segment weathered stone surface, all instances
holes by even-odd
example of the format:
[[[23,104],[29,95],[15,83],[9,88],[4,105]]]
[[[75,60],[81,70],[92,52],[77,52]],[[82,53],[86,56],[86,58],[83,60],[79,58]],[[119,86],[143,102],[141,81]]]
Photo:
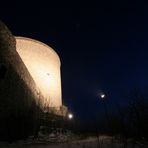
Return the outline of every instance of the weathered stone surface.
[[[16,43],[15,39],[11,33],[5,25],[1,22],[0,23],[0,139],[6,140],[10,139],[21,138],[28,135],[30,133],[28,132],[33,132],[32,130],[34,126],[34,125],[38,118],[38,114],[42,105],[40,100],[42,99],[42,95],[32,78],[17,52],[16,49]]]
[[[57,110],[59,110],[62,105],[61,92],[61,73],[60,68],[61,64],[60,59],[58,55],[52,48],[45,44],[41,42],[30,38],[22,37],[15,37],[16,39],[16,49],[26,67],[36,84],[39,88],[43,95],[44,99],[42,101],[46,109],[44,110],[47,110],[52,107],[56,109]]]
[[[9,49],[14,50],[16,49],[16,43],[15,39],[11,33],[5,25],[0,21],[0,42],[1,48],[0,46],[1,51],[4,50],[2,51],[11,50]]]

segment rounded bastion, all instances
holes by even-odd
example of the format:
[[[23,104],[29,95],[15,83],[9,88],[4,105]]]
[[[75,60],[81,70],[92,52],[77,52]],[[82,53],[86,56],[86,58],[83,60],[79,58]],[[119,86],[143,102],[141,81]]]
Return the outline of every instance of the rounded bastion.
[[[16,49],[18,53],[29,72],[36,84],[42,93],[43,95],[44,100],[42,100],[43,103],[45,107],[54,107],[58,109],[61,105],[62,107],[61,90],[61,80],[60,65],[61,67],[60,59],[58,55],[52,48],[45,44],[39,41],[32,39],[24,37],[15,37],[16,41]]]

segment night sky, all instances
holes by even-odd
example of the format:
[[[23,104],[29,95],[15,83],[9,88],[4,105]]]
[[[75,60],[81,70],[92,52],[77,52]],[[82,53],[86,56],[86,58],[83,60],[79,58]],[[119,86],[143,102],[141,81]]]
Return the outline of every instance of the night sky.
[[[117,1],[94,2],[88,3],[84,2],[66,3],[59,2],[55,3],[48,1],[19,1],[13,0],[10,4],[10,2],[1,3],[0,8],[0,19],[7,25],[14,35],[19,36],[23,36],[33,38],[41,41],[52,47],[59,55],[61,59],[62,87],[63,103],[68,106],[71,112],[73,112],[76,119],[92,120],[93,116],[99,117],[103,112],[103,107],[97,93],[102,92],[106,94],[107,104],[110,112],[117,110],[115,106],[116,102],[123,106],[126,101],[126,95],[132,90],[136,88],[147,89],[148,77],[148,4],[138,1],[123,3]]]

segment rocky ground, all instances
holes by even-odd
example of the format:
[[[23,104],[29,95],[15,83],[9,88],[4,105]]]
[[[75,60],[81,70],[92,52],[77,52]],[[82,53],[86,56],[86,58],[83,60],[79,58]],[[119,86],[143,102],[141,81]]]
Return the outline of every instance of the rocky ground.
[[[71,140],[63,142],[59,142],[53,141],[55,142],[43,141],[36,140],[32,141],[19,141],[15,143],[10,144],[6,143],[0,143],[0,148],[147,148],[148,146],[148,144],[147,143],[143,143],[135,142],[131,140],[130,139],[123,143],[124,142],[120,142],[120,140],[118,140],[112,137],[108,136],[101,136],[97,137],[89,137],[82,140]]]

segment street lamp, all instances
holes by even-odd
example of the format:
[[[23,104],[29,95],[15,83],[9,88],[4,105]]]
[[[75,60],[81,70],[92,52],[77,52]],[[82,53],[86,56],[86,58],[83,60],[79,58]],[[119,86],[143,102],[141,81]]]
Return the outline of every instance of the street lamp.
[[[71,119],[73,118],[73,114],[71,113],[68,114],[68,119],[72,120]]]
[[[108,129],[109,119],[109,117],[108,110],[106,102],[106,95],[104,93],[100,93],[99,98],[100,96],[100,99],[102,102],[104,106],[105,115],[106,117],[107,125],[106,125]]]
[[[106,97],[105,94],[101,94],[100,97],[103,99]]]

